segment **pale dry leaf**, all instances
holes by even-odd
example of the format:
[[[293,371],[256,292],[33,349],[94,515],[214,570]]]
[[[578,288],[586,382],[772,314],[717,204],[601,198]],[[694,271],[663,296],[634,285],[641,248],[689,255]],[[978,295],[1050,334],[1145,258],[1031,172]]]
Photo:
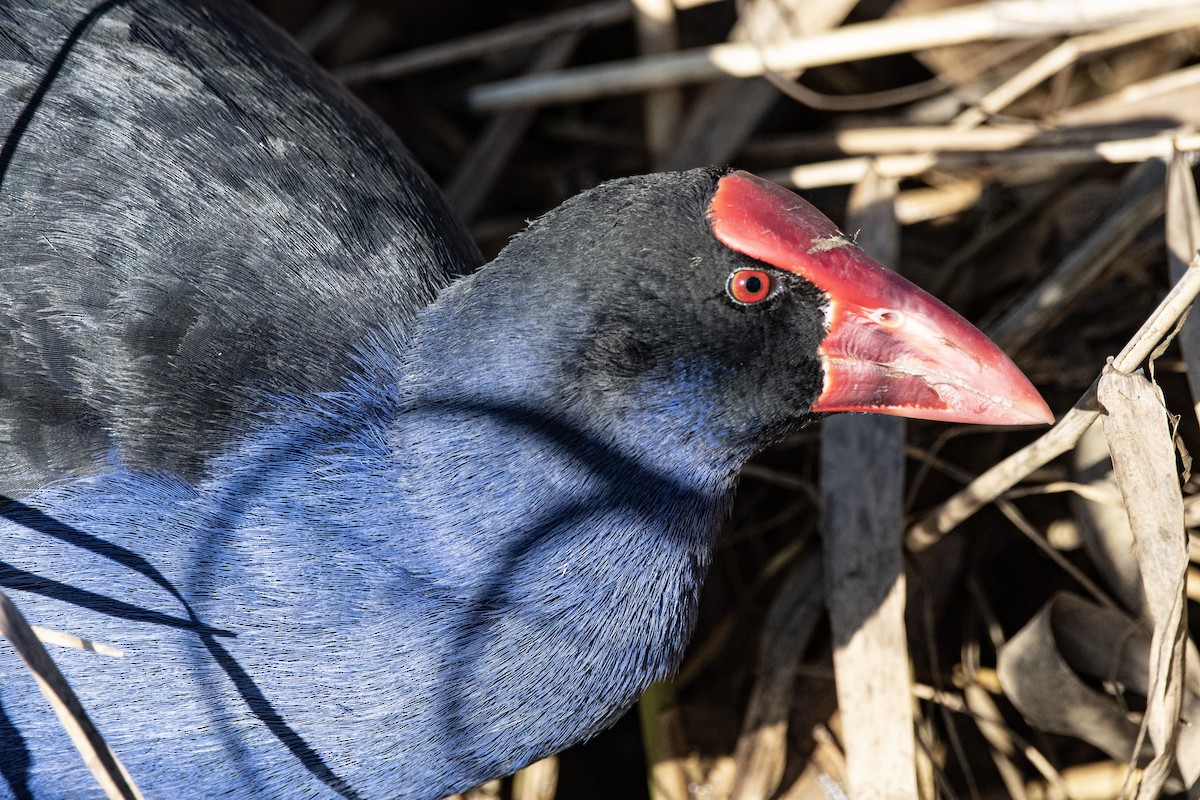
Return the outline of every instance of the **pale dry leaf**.
[[[1105,411],[1104,428],[1112,457],[1116,479],[1127,508],[1144,589],[1147,615],[1153,626],[1146,708],[1143,724],[1156,753],[1145,769],[1137,793],[1138,799],[1157,797],[1173,766],[1184,695],[1184,661],[1186,634],[1185,586],[1188,561],[1187,538],[1183,523],[1183,506],[1170,423],[1156,387],[1139,373],[1123,373],[1110,368],[1100,377],[1098,399]]]
[[[1073,494],[1071,500],[1085,550],[1097,569],[1105,586],[1118,597],[1124,606],[1138,616],[1142,614],[1144,604],[1141,578],[1133,551],[1133,535],[1112,472],[1112,463],[1102,429],[1096,425],[1086,431],[1070,455],[1073,472],[1077,481],[1116,499],[1116,505],[1098,501],[1081,493]]]
[[[997,672],[1006,695],[1035,729],[1081,738],[1119,761],[1127,760],[1136,742],[1138,726],[1128,719],[1120,702],[1088,685],[1095,680],[1132,687],[1144,684],[1151,638],[1137,622],[1116,609],[1102,607],[1073,594],[1063,592],[1057,594],[1015,635],[998,650]]]

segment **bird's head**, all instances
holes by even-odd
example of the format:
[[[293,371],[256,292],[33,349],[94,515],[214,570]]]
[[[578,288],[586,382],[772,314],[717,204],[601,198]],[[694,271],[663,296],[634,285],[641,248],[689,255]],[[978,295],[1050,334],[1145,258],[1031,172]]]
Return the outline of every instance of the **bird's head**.
[[[433,316],[453,316],[433,338],[442,357],[459,364],[456,394],[540,405],[628,442],[643,438],[660,453],[667,447],[694,456],[696,447],[739,462],[821,412],[857,411],[972,423],[1033,424],[1053,421],[1049,410],[1029,381],[993,343],[954,311],[870,258],[818,211],[795,194],[748,173],[702,170],[618,179],[581,194],[532,223],[491,265],[445,292]],[[429,351],[428,330],[419,349]]]

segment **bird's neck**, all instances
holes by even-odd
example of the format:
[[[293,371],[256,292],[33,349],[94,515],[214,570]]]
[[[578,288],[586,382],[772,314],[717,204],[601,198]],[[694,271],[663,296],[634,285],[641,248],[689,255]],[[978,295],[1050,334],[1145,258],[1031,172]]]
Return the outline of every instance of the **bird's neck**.
[[[725,465],[694,458],[673,440],[666,428],[650,429],[631,418],[597,419],[550,374],[545,380],[512,381],[515,368],[485,357],[486,371],[456,369],[445,352],[423,368],[421,380],[403,400],[390,432],[390,444],[401,466],[402,491],[408,519],[420,522],[408,539],[433,579],[447,588],[480,585],[480,575],[503,569],[513,576],[527,575],[528,585],[541,586],[555,576],[596,569],[610,580],[646,581],[647,575],[699,569],[707,560],[716,523],[733,488],[732,472]]]
[[[686,483],[617,452],[559,420],[544,418],[526,407],[428,409],[417,405],[402,412],[392,431],[393,445],[407,460],[401,476],[401,492],[409,506],[404,561],[439,593],[451,595],[461,617],[450,625],[460,633],[454,657],[471,674],[472,694],[456,700],[468,725],[454,749],[471,765],[490,764],[478,777],[505,772],[580,741],[615,721],[651,682],[676,670],[695,624],[700,591],[730,492]],[[521,738],[504,733],[520,729]]]
[[[401,464],[399,494],[405,504],[404,564],[463,609],[462,635],[479,687],[476,719],[527,727],[528,748],[508,755],[516,764],[566,746],[612,722],[650,682],[676,669],[694,624],[700,588],[734,486],[730,468],[678,451],[666,425],[649,429],[634,419],[596,419],[563,379],[561,365],[531,364],[516,343],[479,337],[470,345],[426,333],[410,351],[405,393],[389,432],[389,444]]]
[[[499,568],[529,569],[548,564],[565,574],[587,559],[611,574],[627,569],[646,579],[640,563],[653,558],[679,565],[707,560],[717,519],[727,505],[741,460],[704,432],[703,411],[606,405],[577,373],[578,354],[563,343],[579,339],[578,330],[562,336],[562,327],[587,326],[587,319],[551,320],[547,330],[505,331],[502,322],[492,326],[473,284],[478,274],[446,291],[423,315],[405,363],[401,403],[390,432],[391,446],[401,467],[407,517],[424,526],[410,534],[424,564],[438,565],[431,576],[446,586],[470,585],[477,575]],[[648,392],[667,395],[662,386]],[[494,300],[494,286],[485,296]]]

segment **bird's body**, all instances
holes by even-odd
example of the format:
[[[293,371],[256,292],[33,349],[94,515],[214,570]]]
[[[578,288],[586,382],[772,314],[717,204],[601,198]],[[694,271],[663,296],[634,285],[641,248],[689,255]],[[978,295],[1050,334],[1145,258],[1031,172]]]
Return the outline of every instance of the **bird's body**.
[[[677,667],[694,622],[700,586],[742,462],[824,409],[870,408],[959,419],[1037,421],[1045,407],[1017,371],[960,318],[882,272],[802,200],[746,174],[712,170],[616,180],[569,201],[533,224],[493,262],[465,279],[478,257],[436,192],[388,133],[277,34],[234,0],[82,3],[0,0],[0,117],[10,128],[0,175],[0,479],[17,500],[0,510],[0,583],[33,622],[122,648],[123,659],[56,647],[54,657],[146,797],[398,797],[434,800],[576,743],[615,720],[650,682]],[[94,793],[90,778],[13,652],[0,648],[0,796],[68,799]],[[914,351],[971,360],[956,376],[927,381]],[[871,292],[904,310],[875,323]],[[871,353],[886,360],[865,379],[845,380]],[[973,400],[938,398],[950,384]]]
[[[46,626],[118,644],[126,653],[119,662],[72,650],[55,655],[125,763],[150,795],[179,796],[200,774],[214,797],[225,786],[269,796],[443,796],[556,751],[614,721],[650,681],[675,669],[687,641],[714,538],[750,443],[735,451],[715,427],[712,441],[692,434],[709,429],[650,405],[656,395],[631,396],[614,427],[588,382],[611,377],[601,368],[623,354],[545,351],[535,331],[504,331],[487,304],[505,305],[506,280],[488,287],[491,270],[454,285],[436,307],[426,311],[404,359],[381,347],[361,351],[357,377],[339,393],[280,396],[198,482],[123,469],[42,490],[27,501],[39,514],[16,509],[0,530],[7,545],[2,585],[16,592],[27,615]],[[13,727],[39,745],[30,784],[83,790],[90,777],[57,768],[71,759],[71,745],[35,691],[0,697]],[[549,325],[589,292],[564,280],[543,319]],[[145,721],[109,733],[102,721],[139,715],[137,698],[150,698]],[[536,246],[545,226],[526,234],[510,258]],[[162,752],[195,752],[177,771]],[[663,207],[662,190],[645,197],[646,210]],[[574,321],[586,329],[605,325],[580,313]],[[11,652],[4,675],[23,677]]]
[[[56,648],[56,659],[147,796],[289,796],[434,797],[462,789],[566,746],[621,713],[650,679],[675,667],[688,632],[722,499],[675,489],[687,528],[664,529],[645,507],[647,496],[621,497],[612,486],[631,476],[649,493],[663,477],[609,460],[614,475],[596,474],[605,457],[581,441],[574,456],[543,440],[544,473],[460,451],[470,468],[422,469],[398,462],[396,450],[424,430],[395,424],[404,415],[394,397],[359,392],[323,400],[323,408],[296,407],[215,463],[221,475],[195,486],[163,477],[121,471],[42,492],[31,502],[53,514],[55,523],[20,512],[0,529],[7,544],[2,581],[39,624],[120,645],[123,660]],[[71,745],[11,653],[4,653],[2,700],[8,723],[37,748],[28,783],[38,797],[84,797],[91,780],[85,770],[60,768],[76,762]],[[409,510],[423,495],[416,483],[462,479],[461,494],[521,497],[523,505],[491,504],[488,524],[470,534],[451,506]],[[587,480],[592,492],[556,491],[553,481]],[[537,431],[523,430],[521,447],[538,449]],[[541,479],[548,484],[523,495],[515,486]],[[697,512],[711,518],[706,528],[693,525]],[[653,546],[630,553],[630,539]],[[41,535],[13,529],[24,522]]]

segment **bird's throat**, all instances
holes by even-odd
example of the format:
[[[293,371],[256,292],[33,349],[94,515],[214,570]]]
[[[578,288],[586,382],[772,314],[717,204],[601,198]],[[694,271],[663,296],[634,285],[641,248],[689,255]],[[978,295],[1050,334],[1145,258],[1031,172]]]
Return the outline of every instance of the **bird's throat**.
[[[411,525],[405,536],[405,561],[458,607],[462,645],[457,651],[477,688],[466,716],[485,727],[463,733],[463,745],[482,754],[511,746],[502,732],[518,725],[525,731],[520,751],[506,752],[506,769],[560,749],[615,721],[650,682],[676,669],[694,625],[699,592],[719,526],[727,511],[730,490],[696,485],[651,468],[556,415],[540,415],[518,405],[468,406],[417,402],[402,411],[392,432],[393,446],[409,460],[402,474],[401,494],[410,501]]]

